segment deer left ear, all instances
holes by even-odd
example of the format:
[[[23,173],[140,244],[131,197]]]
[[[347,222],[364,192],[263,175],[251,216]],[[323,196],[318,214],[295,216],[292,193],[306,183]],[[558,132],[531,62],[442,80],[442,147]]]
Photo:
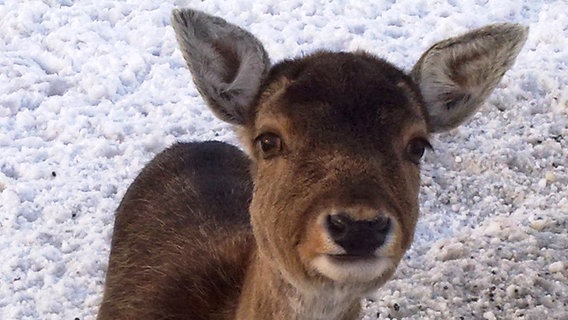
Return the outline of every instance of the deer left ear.
[[[436,44],[424,53],[412,70],[411,75],[419,86],[424,99],[429,117],[430,132],[440,132],[449,130],[458,126],[473,115],[498,84],[504,74],[513,64],[527,38],[529,28],[516,24],[504,23],[492,25],[477,29],[458,37],[447,39]]]
[[[173,10],[172,17],[172,23],[180,48],[192,74],[195,85],[213,112],[222,120],[235,125],[244,125],[254,114],[253,102],[270,67],[269,57],[260,41],[249,32],[220,18],[192,9]]]

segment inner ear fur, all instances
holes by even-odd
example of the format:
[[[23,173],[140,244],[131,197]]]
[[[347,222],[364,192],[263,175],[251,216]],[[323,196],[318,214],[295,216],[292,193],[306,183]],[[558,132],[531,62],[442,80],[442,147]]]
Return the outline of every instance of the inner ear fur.
[[[412,70],[411,76],[419,85],[429,116],[430,132],[440,132],[449,130],[458,126],[474,114],[494,89],[508,69],[510,69],[526,40],[528,33],[528,27],[516,24],[502,23],[487,26],[435,44],[423,54]]]
[[[197,88],[211,109],[220,119],[235,125],[244,125],[252,115],[252,104],[270,67],[269,57],[260,41],[247,31],[220,18],[192,9],[173,10],[171,22],[184,58],[187,63]]]

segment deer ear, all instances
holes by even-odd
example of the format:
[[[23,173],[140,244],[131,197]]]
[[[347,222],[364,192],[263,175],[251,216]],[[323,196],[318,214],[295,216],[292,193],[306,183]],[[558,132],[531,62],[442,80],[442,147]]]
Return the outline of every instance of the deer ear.
[[[487,26],[470,32],[458,37],[447,39],[436,44],[424,53],[412,70],[411,76],[418,84],[424,99],[429,117],[430,130],[435,133],[449,130],[458,126],[475,113],[475,112],[497,85],[506,71],[512,66],[527,38],[529,28],[516,24],[503,23]]]
[[[244,125],[252,114],[251,105],[258,93],[262,82],[270,66],[270,62],[267,54],[259,40],[248,32],[221,19],[196,10],[185,9],[172,11],[172,23],[180,48],[192,74],[195,85],[209,106],[220,119],[235,125]]]

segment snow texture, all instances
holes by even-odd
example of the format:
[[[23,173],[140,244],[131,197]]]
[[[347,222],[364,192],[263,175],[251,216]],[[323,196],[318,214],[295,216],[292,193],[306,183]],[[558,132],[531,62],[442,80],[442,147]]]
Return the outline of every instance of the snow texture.
[[[274,61],[324,48],[335,50],[364,49],[385,58],[408,72],[423,51],[436,41],[494,22],[515,22],[531,26],[528,40],[516,63],[480,111],[464,127],[433,137],[434,152],[428,153],[422,165],[421,215],[414,244],[391,281],[364,302],[364,319],[568,319],[568,2],[519,0],[487,1],[471,0],[455,1],[421,0],[382,1],[246,0],[165,1],[53,0],[36,1],[0,0],[0,307],[0,319],[94,319],[101,299],[115,209],[128,186],[146,162],[175,141],[215,139],[237,143],[229,126],[214,118],[195,89],[168,21],[173,7],[191,7],[215,14],[244,27],[260,38]]]

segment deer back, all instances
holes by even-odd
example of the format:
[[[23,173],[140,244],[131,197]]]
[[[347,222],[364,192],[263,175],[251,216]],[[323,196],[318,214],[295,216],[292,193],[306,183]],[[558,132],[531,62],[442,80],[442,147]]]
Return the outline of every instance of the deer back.
[[[116,213],[104,298],[98,315],[100,319],[226,319],[229,312],[235,307],[248,263],[253,242],[248,207],[251,198],[252,184],[249,172],[250,162],[240,150],[227,144],[218,142],[176,144],[157,155],[142,171],[128,189]]]

